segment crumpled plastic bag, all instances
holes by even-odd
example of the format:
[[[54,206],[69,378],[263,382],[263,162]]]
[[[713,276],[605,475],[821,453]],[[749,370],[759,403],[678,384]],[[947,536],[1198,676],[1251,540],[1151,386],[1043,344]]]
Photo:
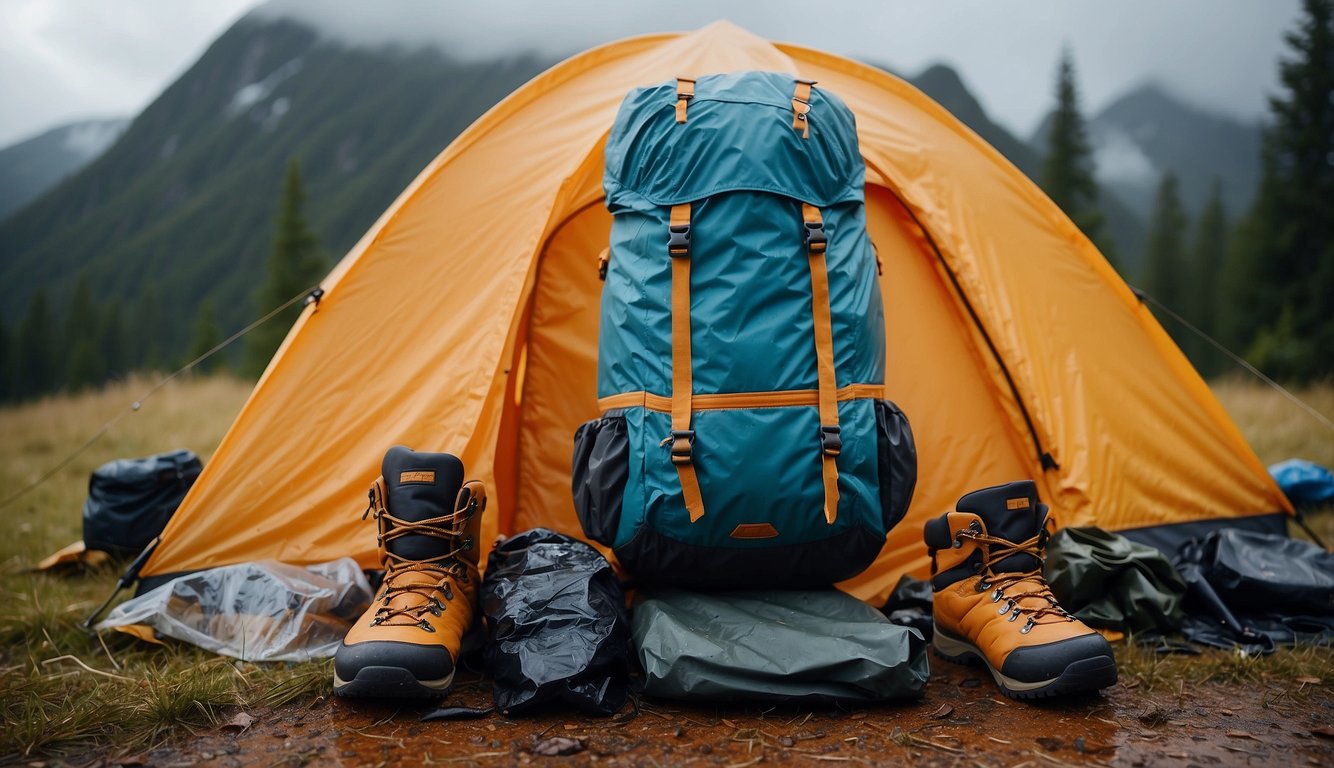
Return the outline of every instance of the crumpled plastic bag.
[[[620,583],[609,562],[593,547],[557,532],[536,528],[517,535],[496,546],[490,554],[481,589],[481,603],[487,624],[486,664],[493,677],[496,708],[507,715],[526,713],[550,704],[571,708],[587,713],[610,715],[622,708],[629,694],[629,630]]]
[[[95,629],[99,630],[145,624],[161,634],[224,655],[248,661],[299,661],[332,656],[352,624],[369,605],[374,594],[363,571],[352,558],[342,559],[305,568],[273,561],[249,562],[186,574],[117,606]]]

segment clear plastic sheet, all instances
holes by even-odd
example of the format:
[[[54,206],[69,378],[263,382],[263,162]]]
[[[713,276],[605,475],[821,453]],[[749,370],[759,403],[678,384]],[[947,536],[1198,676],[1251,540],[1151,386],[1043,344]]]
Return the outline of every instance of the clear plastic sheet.
[[[151,626],[158,633],[220,654],[249,661],[300,661],[333,655],[346,632],[369,604],[373,594],[365,574],[351,557],[304,568],[272,561],[251,562],[186,574],[117,606],[96,628],[100,630],[136,624]]]

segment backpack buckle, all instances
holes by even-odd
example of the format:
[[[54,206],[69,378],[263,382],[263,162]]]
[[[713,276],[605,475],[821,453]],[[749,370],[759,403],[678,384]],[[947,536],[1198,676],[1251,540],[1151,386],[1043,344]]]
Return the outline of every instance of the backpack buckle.
[[[669,225],[669,236],[667,247],[669,254],[674,257],[688,257],[690,253],[691,228],[689,224]]]
[[[670,436],[671,446],[670,451],[672,464],[692,464],[693,443],[695,438],[695,430],[672,430]]]
[[[836,456],[840,455],[842,446],[841,439],[841,428],[837,425],[823,425],[820,427],[821,437],[821,442],[823,453],[827,456]]]
[[[822,221],[804,221],[805,235],[805,244],[809,253],[821,253],[825,252],[827,244],[827,238]]]

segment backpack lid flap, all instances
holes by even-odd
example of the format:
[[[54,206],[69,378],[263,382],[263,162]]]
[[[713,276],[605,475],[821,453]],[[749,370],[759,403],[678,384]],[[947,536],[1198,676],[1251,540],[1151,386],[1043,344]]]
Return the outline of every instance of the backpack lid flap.
[[[685,124],[676,122],[677,81],[632,90],[622,105],[607,142],[604,186],[609,207],[634,205],[640,199],[659,206],[685,203],[724,192],[748,190],[779,194],[822,207],[863,200],[865,167],[858,148],[854,116],[839,98],[817,87],[812,90],[809,139],[793,128],[792,101],[796,78],[785,73],[747,72],[698,77]]]

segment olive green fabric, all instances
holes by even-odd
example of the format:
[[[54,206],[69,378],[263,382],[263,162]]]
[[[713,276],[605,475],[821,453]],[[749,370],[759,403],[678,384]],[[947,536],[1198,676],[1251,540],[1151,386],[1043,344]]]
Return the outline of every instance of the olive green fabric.
[[[874,702],[921,698],[928,678],[926,642],[917,630],[892,624],[879,611],[839,591],[742,591],[706,594],[663,589],[646,596],[633,610],[632,633],[637,654],[644,671],[644,693],[661,698],[730,701],[773,701]]]
[[[1122,536],[1094,527],[1072,527],[1059,530],[1048,545],[1045,572],[1047,580],[1061,605],[1090,626],[1133,633],[1150,630],[1169,632],[1179,628],[1182,620],[1181,602],[1185,591],[1184,582],[1166,557],[1154,548],[1133,542]]]

